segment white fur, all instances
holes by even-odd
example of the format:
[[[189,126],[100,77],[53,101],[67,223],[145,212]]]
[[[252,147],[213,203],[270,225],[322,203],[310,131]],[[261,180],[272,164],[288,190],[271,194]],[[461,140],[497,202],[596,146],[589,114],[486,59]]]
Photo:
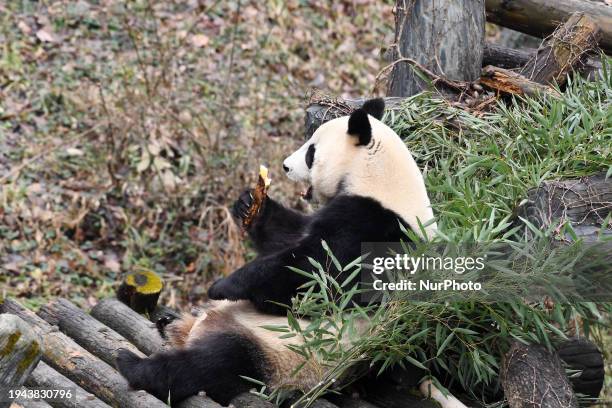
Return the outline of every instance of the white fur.
[[[368,116],[372,131],[372,142],[367,146],[356,146],[356,137],[347,134],[349,117],[345,116],[330,121],[320,126],[306,143],[284,161],[284,165],[289,169],[287,173],[292,180],[312,183],[314,201],[323,204],[337,194],[341,182],[346,193],[373,198],[389,209],[397,213],[419,236],[423,237],[419,224],[425,224],[434,218],[422,174],[410,152],[401,139],[392,129],[372,116]],[[305,158],[309,145],[314,143],[316,149],[314,162],[311,170],[307,167]],[[435,234],[437,224],[433,222],[425,227],[425,235],[430,238]]]
[[[435,386],[431,380],[426,380],[421,383],[419,388],[423,396],[431,398],[438,402],[442,408],[467,408],[467,406],[450,394],[446,395],[446,396]]]
[[[274,389],[281,388],[288,388],[308,391],[324,379],[326,370],[314,357],[304,363],[304,358],[287,347],[291,345],[296,346],[303,344],[303,338],[297,335],[289,338],[280,338],[282,334],[265,328],[262,326],[287,326],[287,317],[263,314],[257,311],[249,301],[234,301],[223,300],[209,302],[204,310],[198,317],[193,325],[189,334],[187,344],[196,341],[209,333],[221,330],[225,331],[230,330],[246,335],[254,340],[264,353],[269,363],[272,376],[269,386]],[[303,329],[309,324],[306,320],[298,319],[299,326]],[[301,364],[305,364],[293,376],[289,375]]]

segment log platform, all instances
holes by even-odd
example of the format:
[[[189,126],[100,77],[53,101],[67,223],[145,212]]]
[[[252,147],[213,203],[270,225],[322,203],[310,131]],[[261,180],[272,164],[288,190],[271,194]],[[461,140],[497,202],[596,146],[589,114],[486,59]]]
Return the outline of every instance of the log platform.
[[[108,408],[112,407],[131,408],[156,408],[169,407],[166,403],[143,391],[131,390],[127,383],[114,367],[114,360],[118,349],[126,348],[141,356],[149,355],[166,347],[152,322],[119,300],[112,298],[102,300],[88,313],[64,298],[55,299],[40,308],[36,314],[14,300],[0,298],[0,334],[19,325],[19,331],[27,333],[13,349],[23,350],[32,340],[41,346],[29,365],[18,377],[12,371],[10,385],[24,389],[39,388],[70,388],[75,390],[76,398],[62,401],[33,401],[17,400],[9,408],[47,408],[51,407],[68,408]],[[333,408],[356,407],[379,408],[371,403],[360,399],[342,397],[335,399],[333,403],[325,399],[318,399],[312,406],[316,408]],[[237,408],[272,408],[276,405],[248,393],[237,396],[229,405]],[[219,404],[202,394],[190,398],[180,403],[178,408],[222,408]],[[402,395],[402,400],[419,408],[435,408],[435,402],[410,395]],[[161,313],[168,313],[169,309],[159,306],[150,316],[153,320]],[[16,354],[11,362],[21,357]],[[0,340],[0,351],[4,343]]]

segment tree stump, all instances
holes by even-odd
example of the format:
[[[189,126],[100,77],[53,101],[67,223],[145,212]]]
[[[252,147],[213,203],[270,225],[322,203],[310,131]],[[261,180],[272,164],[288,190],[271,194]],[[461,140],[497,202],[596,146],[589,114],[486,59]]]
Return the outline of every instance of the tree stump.
[[[542,345],[525,345],[515,341],[502,361],[501,374],[501,381],[508,404],[512,408],[578,408],[577,399],[560,360],[558,356],[547,351]]]
[[[117,298],[139,313],[151,313],[155,308],[161,292],[163,288],[163,281],[154,271],[144,270],[146,271],[132,272],[127,274],[117,291]]]
[[[8,314],[0,315],[0,388],[20,388],[40,360],[42,351],[41,348],[41,338],[27,323],[17,316]],[[10,407],[10,403],[0,401],[0,408]]]
[[[464,0],[442,1],[415,0],[411,1],[397,0],[395,8],[395,49],[393,53],[393,67],[387,92],[387,96],[411,96],[427,88],[427,82],[423,81],[415,71],[412,65],[402,61],[402,58],[410,58],[437,74],[452,80],[463,81],[472,81],[479,78],[483,54],[485,21],[484,0]]]

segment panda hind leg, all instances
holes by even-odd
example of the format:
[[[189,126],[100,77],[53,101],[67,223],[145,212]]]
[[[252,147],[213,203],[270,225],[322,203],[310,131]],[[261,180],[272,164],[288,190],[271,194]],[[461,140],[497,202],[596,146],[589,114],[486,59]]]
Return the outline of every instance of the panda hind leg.
[[[132,389],[145,390],[165,402],[177,403],[188,397],[203,391],[214,400],[223,405],[229,404],[232,398],[243,392],[249,391],[254,385],[240,376],[245,376],[267,382],[269,378],[266,359],[261,350],[253,340],[238,333],[219,332],[209,334],[185,348],[163,351],[146,358],[141,358],[126,349],[119,350],[116,362],[117,369],[125,377]]]

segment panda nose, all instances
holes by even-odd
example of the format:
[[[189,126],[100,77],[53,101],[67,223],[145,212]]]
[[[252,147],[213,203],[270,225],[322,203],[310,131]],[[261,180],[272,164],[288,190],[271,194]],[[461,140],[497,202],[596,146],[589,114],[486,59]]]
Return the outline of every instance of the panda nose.
[[[283,169],[286,173],[289,172],[290,168],[289,170],[289,167],[284,164],[282,165]]]

